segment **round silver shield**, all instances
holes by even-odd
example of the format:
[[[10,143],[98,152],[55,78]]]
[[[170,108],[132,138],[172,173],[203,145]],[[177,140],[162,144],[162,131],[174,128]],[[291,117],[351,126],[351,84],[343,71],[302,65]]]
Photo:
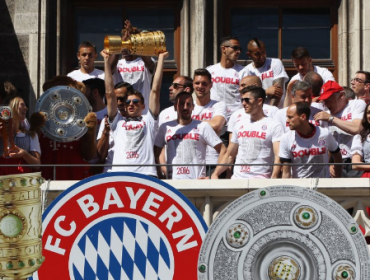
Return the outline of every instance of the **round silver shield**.
[[[70,142],[80,138],[87,132],[87,128],[84,119],[89,112],[91,112],[91,107],[86,97],[78,90],[67,86],[56,86],[44,92],[37,102],[36,107],[36,111],[41,112],[46,116],[47,120],[45,125],[41,129],[44,134],[50,139],[61,142]]]
[[[198,261],[198,280],[335,280],[341,280],[370,279],[370,258],[366,242],[358,226],[350,215],[337,203],[328,197],[315,191],[294,186],[275,186],[250,192],[234,201],[221,213],[211,226],[202,245]]]

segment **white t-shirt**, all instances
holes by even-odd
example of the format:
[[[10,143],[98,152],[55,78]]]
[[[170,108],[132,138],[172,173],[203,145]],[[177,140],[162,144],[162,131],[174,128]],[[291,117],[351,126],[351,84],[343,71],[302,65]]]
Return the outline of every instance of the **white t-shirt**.
[[[353,137],[353,139],[351,149],[351,156],[352,156],[357,153],[358,154],[362,157],[364,162],[366,163],[370,163],[370,135],[368,135],[364,141],[363,143],[361,140],[361,135],[358,134]]]
[[[223,68],[219,63],[207,67],[207,70],[211,73],[212,77],[212,81],[213,85],[211,89],[211,99],[213,100],[220,101],[226,104],[227,110],[226,114],[228,119],[231,115],[234,112],[242,107],[240,98],[239,85],[239,73],[244,67],[236,63],[232,68]]]
[[[145,64],[141,57],[137,57],[134,61],[127,61],[124,59],[119,60],[117,66],[117,70],[121,76],[123,81],[128,83],[132,85],[134,89],[142,93],[145,103],[145,108],[142,114],[146,114],[148,112],[149,104],[149,97],[151,89],[151,84],[153,75],[145,66]]]
[[[94,78],[99,78],[103,80],[104,80],[104,71],[94,68],[94,69],[92,72],[88,73],[82,73],[80,69],[72,71],[66,75],[77,81],[82,82],[82,81]]]
[[[280,59],[274,58],[266,58],[265,64],[262,67],[258,68],[255,67],[253,62],[247,65],[243,70],[239,72],[239,77],[241,81],[245,76],[251,76],[249,75],[258,76],[262,82],[262,86],[265,90],[273,85],[273,81],[280,78],[284,78],[284,82],[283,95],[279,103],[278,107],[282,109],[285,97],[285,84],[289,78],[282,63]],[[266,98],[265,103],[269,103],[271,98]]]
[[[208,121],[213,119],[214,117],[219,116],[223,117],[226,121],[226,105],[222,102],[218,102],[214,100],[210,100],[210,101],[207,105],[203,106],[197,105],[196,103],[192,114],[192,118],[197,120],[204,121]],[[207,146],[206,157],[206,163],[209,164],[216,164],[218,161],[219,154],[217,152],[213,147],[209,146]]]
[[[113,164],[131,164],[136,166],[121,167],[113,166],[112,171],[128,171],[148,175],[157,176],[156,166],[137,166],[143,164],[155,164],[153,148],[156,131],[157,122],[150,113],[143,115],[141,120],[132,120],[122,117],[121,114],[117,113],[114,119],[110,124],[111,130],[113,131],[114,147]]]
[[[327,68],[316,66],[314,66],[314,72],[315,72],[321,76],[324,84],[328,81],[335,81],[335,79],[333,75]],[[290,81],[291,82],[295,80],[303,81],[304,76],[303,76],[299,73],[298,73],[292,77]]]
[[[161,125],[155,140],[155,146],[160,147],[167,146],[167,164],[182,164],[183,166],[168,167],[168,174],[170,178],[175,179],[195,179],[206,176],[206,169],[204,165],[196,166],[188,166],[188,164],[205,164],[206,150],[207,145],[214,147],[219,144],[221,140],[208,123],[194,120],[188,125],[180,125],[176,120],[174,121],[167,122]]]
[[[158,118],[158,126],[160,126],[164,123],[169,121],[176,120],[177,118],[177,110],[176,112],[174,106],[171,106],[161,111]]]
[[[280,138],[283,134],[283,129],[279,123],[273,119],[266,117],[256,122],[252,122],[249,116],[247,116],[237,121],[234,127],[231,142],[239,145],[235,163],[238,164],[246,164],[244,165],[238,165],[234,166],[234,173],[232,178],[270,178],[272,173],[272,166],[267,165],[251,166],[248,164],[270,164],[274,163],[274,159],[273,142],[280,142]]]
[[[290,131],[289,125],[288,125],[286,115],[288,107],[286,107],[284,108],[279,110],[275,115],[274,119],[275,119],[280,122],[280,123],[284,129],[284,131],[285,133]],[[322,111],[323,110],[318,109],[314,107],[310,106],[311,113],[309,118],[309,122],[316,126],[320,126],[326,128],[328,128],[328,123],[324,121],[315,121],[314,119],[314,115]]]
[[[352,121],[356,119],[362,119],[363,117],[364,111],[366,107],[366,103],[362,100],[350,100],[343,110],[333,116],[340,118],[340,119],[346,121]],[[341,150],[342,158],[351,158],[351,150],[353,135],[349,134],[345,132],[339,128],[333,125],[329,125],[329,129],[333,135],[336,140],[339,144]]]
[[[245,113],[245,109],[243,108],[241,108],[233,113],[230,118],[227,124],[227,131],[232,132],[232,130],[236,122],[240,119],[246,116],[249,116],[249,114]],[[268,117],[273,118],[274,116],[279,110],[276,106],[269,105],[267,104],[263,104],[263,108],[264,114]]]
[[[279,153],[282,162],[286,159],[293,163],[329,163],[329,158],[328,151],[335,152],[338,150],[338,144],[327,128],[323,128],[316,126],[313,134],[308,137],[301,136],[297,131],[292,130],[286,133],[281,137]],[[329,166],[315,165],[308,165],[304,166],[292,166],[292,178],[326,178],[330,177]]]

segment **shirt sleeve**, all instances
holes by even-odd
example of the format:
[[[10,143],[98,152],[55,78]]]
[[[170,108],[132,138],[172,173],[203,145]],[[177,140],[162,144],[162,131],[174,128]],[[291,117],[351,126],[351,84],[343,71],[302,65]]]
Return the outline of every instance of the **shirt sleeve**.
[[[273,128],[272,129],[272,142],[276,142],[280,141],[280,140],[282,136],[283,134],[284,136],[284,130],[282,126],[279,122],[275,122],[275,124]]]
[[[361,136],[358,134],[353,137],[351,149],[351,156],[358,154],[362,157],[363,157],[363,145],[361,141]]]
[[[101,122],[100,124],[98,133],[97,137],[97,141],[101,138],[105,125],[105,117]]]
[[[293,134],[292,136],[290,131],[286,133],[285,133],[281,138],[279,149],[279,157],[286,160],[289,159],[290,159],[291,162],[292,155],[291,150],[291,147],[288,146],[291,146],[289,139],[291,137],[293,137]]]
[[[208,123],[203,122],[202,124],[203,126],[203,137],[208,146],[214,147],[223,142],[221,140],[219,137]]]
[[[216,116],[220,116],[224,117],[225,120],[227,120],[226,113],[226,106],[224,102],[220,102],[220,101],[216,103],[214,107],[214,112],[213,116],[215,117]]]
[[[284,84],[287,80],[288,81],[289,78],[282,63],[280,59],[273,59],[274,62],[273,65],[274,80],[281,78],[284,78]]]
[[[235,111],[230,117],[228,122],[227,123],[227,131],[233,133],[233,130],[235,125],[235,121],[237,114]]]
[[[117,112],[113,120],[111,122],[108,117],[108,122],[112,131],[115,131],[117,127],[117,125],[120,120],[124,120],[120,113]]]
[[[355,100],[352,102],[355,102],[353,107],[351,111],[353,112],[351,112],[353,115],[352,120],[359,119],[361,119],[362,120],[364,112],[366,107],[366,103],[362,100]]]
[[[328,148],[329,152],[334,152],[338,150],[339,146],[333,135],[330,133],[328,129],[324,129],[326,130],[328,145]]]

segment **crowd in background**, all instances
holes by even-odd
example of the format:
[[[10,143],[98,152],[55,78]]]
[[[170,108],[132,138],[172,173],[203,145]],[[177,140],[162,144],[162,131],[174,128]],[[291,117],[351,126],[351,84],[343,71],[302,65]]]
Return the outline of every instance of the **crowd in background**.
[[[168,99],[174,104],[167,108],[160,108],[160,93],[163,75],[164,62],[169,52],[159,54],[157,61],[149,57],[133,55],[125,48],[120,55],[110,54],[106,49],[100,52],[104,60],[104,71],[94,67],[98,52],[92,42],[82,42],[77,50],[78,69],[47,81],[43,85],[44,92],[52,91],[55,86],[67,86],[75,88],[85,95],[93,111],[85,117],[87,131],[81,138],[71,142],[55,141],[42,134],[42,128],[47,120],[44,114],[36,111],[26,118],[28,108],[11,83],[6,82],[0,92],[1,104],[11,107],[14,147],[9,151],[3,150],[4,139],[0,137],[0,164],[10,165],[0,168],[1,175],[39,171],[46,179],[67,180],[78,180],[104,172],[129,171],[160,178],[178,179],[261,178],[295,178],[370,177],[370,109],[368,103],[370,96],[370,73],[359,69],[351,81],[351,87],[343,87],[337,83],[329,69],[313,65],[309,50],[302,46],[297,46],[290,55],[297,73],[290,80],[280,59],[267,57],[265,43],[257,38],[251,38],[247,46],[241,46],[238,37],[223,37],[220,43],[221,58],[219,63],[195,70],[192,77],[177,75],[168,90]],[[244,67],[236,63],[244,47],[252,62]],[[141,32],[132,28],[130,21],[126,21],[121,39],[127,40],[133,32]],[[58,164],[80,165],[54,168]],[[0,119],[0,129],[4,129],[6,123]]]

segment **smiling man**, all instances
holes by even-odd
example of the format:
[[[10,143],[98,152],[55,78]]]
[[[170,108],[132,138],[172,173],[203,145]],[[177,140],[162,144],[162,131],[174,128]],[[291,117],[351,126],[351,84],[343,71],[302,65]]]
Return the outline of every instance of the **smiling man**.
[[[252,59],[252,63],[248,64],[239,74],[240,79],[250,75],[258,76],[262,82],[262,86],[266,92],[266,104],[273,105],[282,108],[285,95],[285,82],[287,82],[289,78],[282,63],[280,59],[267,57],[265,44],[257,38],[254,38],[249,41],[247,55]]]
[[[78,48],[77,57],[79,61],[80,68],[71,72],[66,75],[79,82],[93,78],[97,78],[104,79],[104,71],[94,68],[94,63],[97,57],[96,47],[93,43],[85,41],[80,44]]]
[[[266,117],[263,110],[264,101],[266,97],[265,90],[260,87],[252,86],[244,88],[241,92],[242,96],[241,100],[245,111],[248,115],[241,119],[235,123],[231,140],[225,154],[219,162],[221,164],[233,164],[235,158],[235,163],[240,165],[234,166],[234,173],[232,178],[279,178],[280,166],[271,167],[269,164],[276,163],[280,163],[279,158],[279,141],[283,133],[283,129],[280,123],[271,118]],[[229,167],[218,165],[212,176],[212,179],[218,179],[220,174]],[[249,164],[263,164],[261,165],[251,165]]]

